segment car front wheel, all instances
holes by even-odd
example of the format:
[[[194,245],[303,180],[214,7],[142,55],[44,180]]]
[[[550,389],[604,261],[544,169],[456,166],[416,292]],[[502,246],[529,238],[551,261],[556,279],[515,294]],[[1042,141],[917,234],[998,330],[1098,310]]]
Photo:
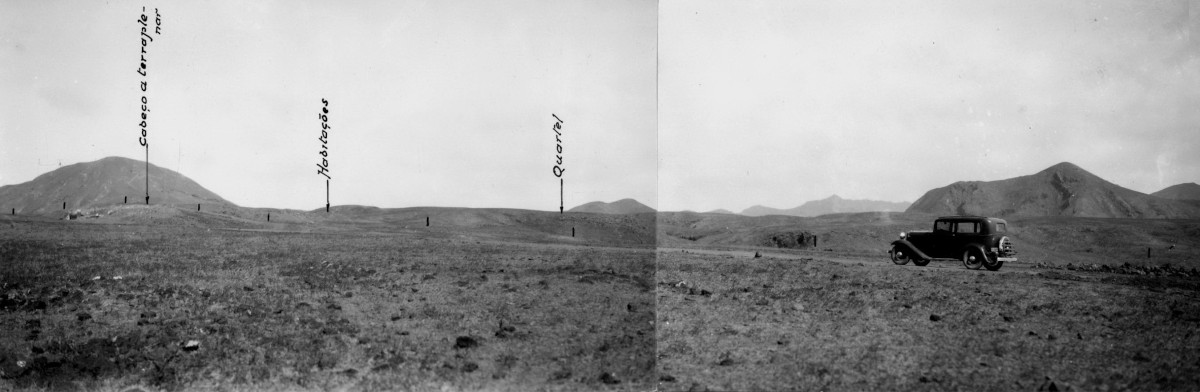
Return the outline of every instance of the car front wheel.
[[[894,246],[889,253],[893,262],[898,265],[905,265],[910,261],[910,257],[905,253],[904,254],[905,249]]]
[[[986,257],[980,249],[975,247],[973,247],[968,249],[964,252],[962,260],[965,267],[974,270],[981,268]]]

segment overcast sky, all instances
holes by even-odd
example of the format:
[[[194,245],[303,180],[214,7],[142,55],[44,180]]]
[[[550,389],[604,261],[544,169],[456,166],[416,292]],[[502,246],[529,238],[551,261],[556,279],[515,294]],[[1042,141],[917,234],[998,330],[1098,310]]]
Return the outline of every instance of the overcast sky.
[[[398,207],[428,205],[556,210],[558,201],[552,112],[565,120],[566,206],[631,197],[661,210],[741,210],[755,204],[786,208],[830,196],[912,202],[928,190],[962,180],[997,180],[1033,173],[1067,160],[1119,185],[1146,193],[1200,179],[1200,42],[1188,38],[1200,22],[1186,1],[919,1],[826,2],[822,1],[380,1],[341,6],[325,1],[233,2],[0,2],[0,185],[19,183],[63,165],[115,155],[139,159],[139,15],[143,5],[160,8],[164,33],[148,46],[151,163],[179,171],[238,205],[315,209],[324,203],[324,179],[317,174],[320,98],[331,100],[330,165],[333,203]]]
[[[552,175],[556,152],[553,112],[563,120],[566,208],[596,200],[611,201],[628,197],[656,206],[656,106],[657,4],[645,1],[371,1],[348,6],[331,1],[3,2],[0,10],[0,185],[22,183],[62,165],[114,156],[143,159],[140,137],[140,80],[148,80],[150,163],[180,172],[239,206],[315,209],[325,205],[325,179],[318,174],[321,98],[330,100],[329,155],[332,204],[360,204],[387,207],[428,206],[502,207],[554,210],[559,206],[559,180]],[[145,5],[162,13],[162,31],[147,48],[148,76],[137,75],[141,50],[139,17]]]
[[[1197,10],[1184,1],[1136,1],[883,1],[861,2],[793,1],[664,1],[660,3],[659,154],[660,205],[667,210],[743,209],[756,203],[784,209],[829,196],[912,202],[928,190],[962,180],[997,180],[1034,173],[1066,160],[1119,185],[1147,193],[1181,182],[1200,182],[1200,44],[1188,35],[1198,30]]]

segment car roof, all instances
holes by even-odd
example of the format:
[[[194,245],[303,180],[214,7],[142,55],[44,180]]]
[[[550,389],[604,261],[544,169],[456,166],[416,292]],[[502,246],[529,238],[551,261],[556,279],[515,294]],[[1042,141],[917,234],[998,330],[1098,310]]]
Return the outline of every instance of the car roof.
[[[937,220],[944,220],[967,221],[972,221],[983,220],[1000,223],[1008,223],[1003,219],[990,217],[970,215],[957,215],[955,216],[946,216],[938,217]]]

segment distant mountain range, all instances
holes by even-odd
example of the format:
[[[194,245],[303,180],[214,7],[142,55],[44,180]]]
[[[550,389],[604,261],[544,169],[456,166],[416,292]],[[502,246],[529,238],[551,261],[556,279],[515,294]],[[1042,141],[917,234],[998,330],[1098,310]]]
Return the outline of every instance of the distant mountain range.
[[[825,199],[809,201],[797,207],[789,209],[778,209],[757,205],[748,208],[742,211],[740,215],[753,216],[780,215],[807,217],[838,213],[879,212],[903,212],[910,204],[906,202],[895,202],[868,200],[844,199],[835,194]]]
[[[624,214],[653,213],[657,211],[633,199],[628,198],[609,203],[597,201],[588,203],[572,208],[567,211],[574,212],[581,212],[610,214]]]
[[[1115,185],[1071,163],[1063,162],[1035,174],[996,181],[962,181],[928,191],[914,203],[843,199],[836,195],[820,200],[810,201],[792,209],[777,209],[760,206],[749,207],[739,215],[752,216],[777,215],[807,217],[839,213],[882,212],[911,212],[943,215],[962,214],[997,216],[1063,216],[1131,218],[1200,218],[1200,186],[1195,183],[1178,184],[1151,194],[1145,194]],[[109,157],[94,161],[68,165],[39,176],[29,182],[0,187],[0,213],[14,209],[20,214],[48,214],[69,210],[124,204],[144,204],[146,166],[144,162],[120,157]],[[152,205],[215,205],[236,209],[240,208],[179,173],[150,164],[149,184]],[[623,199],[611,203],[593,202],[577,206],[569,211],[619,215],[651,213],[655,210],[633,199]],[[366,206],[342,206],[335,209],[345,212],[355,211],[380,212],[379,208]],[[737,215],[720,208],[708,213]]]
[[[62,167],[41,175],[28,182],[0,187],[0,208],[5,214],[15,207],[17,213],[32,214],[42,214],[62,211],[64,201],[68,210],[83,209],[92,207],[125,203],[127,196],[129,204],[145,204],[147,166],[145,162],[121,157],[108,157],[96,161],[78,163]],[[149,169],[150,176],[149,183],[152,204],[216,204],[230,206],[234,205],[177,172],[150,164]]]
[[[1200,208],[1183,202],[1137,192],[1111,183],[1069,162],[1062,162],[1035,174],[996,181],[962,181],[931,190],[911,205],[906,211],[944,215],[959,214],[997,216],[1062,216],[1128,218],[1179,218],[1200,217]],[[1159,192],[1175,194],[1171,187]],[[1188,192],[1185,186],[1180,194]]]

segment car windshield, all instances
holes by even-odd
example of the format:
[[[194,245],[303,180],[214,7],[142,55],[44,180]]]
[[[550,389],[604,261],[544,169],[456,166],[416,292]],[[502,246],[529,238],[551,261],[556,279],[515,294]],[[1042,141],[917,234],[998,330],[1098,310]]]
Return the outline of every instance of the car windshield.
[[[996,232],[999,233],[1005,233],[1006,231],[1006,223],[1001,223],[997,222],[996,225]]]

